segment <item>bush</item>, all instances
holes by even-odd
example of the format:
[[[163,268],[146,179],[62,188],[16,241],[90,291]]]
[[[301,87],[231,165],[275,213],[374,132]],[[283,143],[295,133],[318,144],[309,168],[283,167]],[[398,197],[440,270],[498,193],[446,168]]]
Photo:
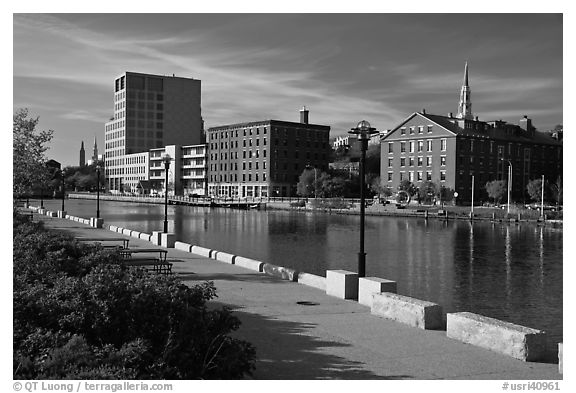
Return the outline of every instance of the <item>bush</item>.
[[[255,350],[251,344],[227,335],[240,327],[240,321],[226,308],[209,310],[206,303],[217,295],[212,281],[188,288],[174,276],[151,274],[142,269],[122,267],[116,252],[105,251],[100,247],[78,243],[68,236],[44,230],[40,224],[25,222],[15,225],[14,240],[14,379],[154,379],[241,378],[254,370]]]

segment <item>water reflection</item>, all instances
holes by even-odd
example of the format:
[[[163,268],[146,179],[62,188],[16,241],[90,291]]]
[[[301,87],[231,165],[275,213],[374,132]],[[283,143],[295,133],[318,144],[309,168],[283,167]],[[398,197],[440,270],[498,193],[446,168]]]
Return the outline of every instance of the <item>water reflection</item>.
[[[469,311],[548,331],[554,341],[560,341],[562,337],[562,231],[544,227],[475,222],[414,219],[387,217],[366,217],[367,276],[374,276],[397,281],[399,293],[439,303],[447,312]],[[178,206],[170,206],[168,212],[170,224],[177,236],[177,240],[216,249],[323,276],[327,269],[342,269],[356,271],[359,247],[359,217],[284,211],[245,211]],[[112,203],[104,201],[101,205],[101,213],[107,223],[150,233],[162,229],[163,207],[158,205]],[[88,216],[85,212],[93,210],[93,201],[69,201],[66,206],[71,215]],[[58,209],[58,201],[45,201],[47,208]]]

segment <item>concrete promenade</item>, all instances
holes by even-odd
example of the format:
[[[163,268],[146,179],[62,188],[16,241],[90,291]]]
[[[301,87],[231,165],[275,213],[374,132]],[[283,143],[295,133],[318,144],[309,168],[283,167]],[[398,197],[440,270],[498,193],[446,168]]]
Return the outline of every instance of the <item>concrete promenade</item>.
[[[552,380],[563,379],[558,370],[558,364],[525,362],[447,338],[445,330],[425,331],[371,315],[369,308],[354,301],[343,300],[326,295],[323,291],[297,283],[286,281],[247,269],[171,248],[168,252],[168,261],[173,262],[173,271],[188,285],[207,280],[214,281],[218,296],[213,303],[230,306],[243,323],[235,336],[245,339],[255,345],[258,359],[254,379],[459,379]],[[34,220],[43,220],[48,228],[66,231],[76,236],[105,237],[123,236],[130,239],[130,247],[150,247],[151,243],[104,229],[97,229],[71,220],[45,217],[34,213]],[[310,302],[303,306],[297,302]]]

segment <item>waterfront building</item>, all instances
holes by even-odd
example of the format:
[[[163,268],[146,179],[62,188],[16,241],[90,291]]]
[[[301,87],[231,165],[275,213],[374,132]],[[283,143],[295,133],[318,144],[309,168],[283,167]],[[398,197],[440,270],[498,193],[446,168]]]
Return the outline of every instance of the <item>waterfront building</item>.
[[[469,203],[472,199],[472,176],[474,176],[474,201],[486,200],[485,184],[489,181],[507,179],[508,165],[512,165],[512,199],[519,201],[526,201],[526,186],[530,180],[540,178],[543,174],[548,181],[555,182],[562,173],[562,141],[560,137],[537,131],[532,124],[532,120],[525,115],[516,125],[500,120],[482,121],[473,116],[468,75],[468,64],[465,68],[464,82],[461,91],[457,117],[451,113],[447,116],[428,114],[425,110],[413,113],[384,136],[381,141],[381,184],[395,191],[403,180],[408,180],[417,186],[422,182],[430,181],[458,192],[457,201]]]
[[[309,124],[309,110],[303,108],[300,112],[300,122],[294,122],[275,120],[266,120],[226,125],[208,128],[207,141],[209,158],[208,177],[208,194],[217,197],[241,197],[296,196],[296,187],[300,176],[306,167],[327,171],[330,151],[329,137],[330,127],[325,125]]]
[[[169,154],[171,158],[170,166],[168,171],[169,195],[202,196],[206,195],[206,144],[182,146],[178,145],[170,145],[159,148],[151,149],[145,152],[130,154],[125,156],[125,192],[140,194],[163,194],[166,189],[165,185],[166,173],[163,158],[165,154]]]
[[[195,145],[204,143],[203,126],[201,115],[201,81],[196,79],[129,72],[125,72],[114,79],[114,114],[105,125],[105,153],[106,165],[105,174],[108,188],[112,193],[123,192],[127,174],[126,156],[169,145]]]
[[[81,146],[79,154],[79,166],[81,167],[86,165],[85,158],[85,153],[84,144],[82,140],[81,145]]]

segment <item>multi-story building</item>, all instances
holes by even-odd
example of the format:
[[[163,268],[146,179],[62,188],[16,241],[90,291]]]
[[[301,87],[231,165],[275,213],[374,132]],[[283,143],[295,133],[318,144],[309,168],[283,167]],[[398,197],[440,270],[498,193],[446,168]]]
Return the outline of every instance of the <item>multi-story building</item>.
[[[108,188],[111,192],[123,192],[126,180],[126,156],[169,145],[196,145],[204,142],[203,125],[201,114],[201,81],[189,78],[125,72],[114,80],[114,115],[105,125],[105,142],[106,176]]]
[[[429,181],[456,191],[460,202],[470,202],[472,198],[472,179],[474,179],[474,200],[486,199],[485,184],[489,181],[507,179],[509,164],[512,169],[512,178],[511,187],[513,200],[525,201],[527,182],[543,175],[551,181],[555,181],[562,173],[562,140],[536,130],[528,117],[524,116],[517,125],[507,123],[501,120],[481,121],[472,115],[471,92],[468,83],[468,68],[466,64],[458,114],[445,116],[428,114],[424,110],[412,114],[384,136],[381,142],[381,181],[383,186],[396,190],[403,180],[408,180],[416,185],[422,182]]]
[[[125,180],[124,191],[142,194],[162,194],[166,189],[165,181],[166,177],[164,157],[167,153],[170,157],[170,164],[168,172],[169,194],[190,196],[194,195],[201,196],[206,195],[206,144],[185,146],[173,145],[152,149],[146,152],[130,154],[125,156]]]
[[[303,170],[308,167],[326,171],[328,167],[330,146],[329,141],[330,126],[309,124],[308,119],[309,111],[304,108],[300,112],[300,123],[276,120],[267,120],[234,124],[209,128],[207,132],[207,141],[209,158],[208,177],[208,195],[219,197],[255,197],[278,196],[295,196],[297,183]]]

